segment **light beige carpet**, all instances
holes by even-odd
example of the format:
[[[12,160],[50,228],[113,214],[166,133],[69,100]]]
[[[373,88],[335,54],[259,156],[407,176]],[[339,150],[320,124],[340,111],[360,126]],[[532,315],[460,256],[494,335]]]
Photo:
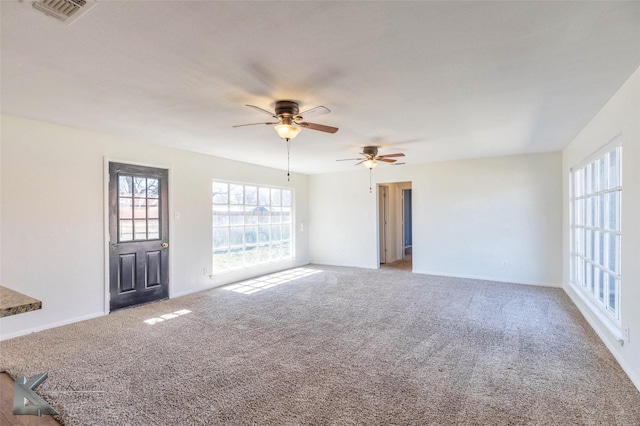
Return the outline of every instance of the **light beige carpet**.
[[[233,287],[237,291],[217,289],[119,312],[104,317],[0,342],[0,368],[16,376],[47,372],[50,378],[37,389],[61,414],[60,419],[68,425],[189,425],[193,424],[348,425],[640,425],[640,394],[561,290],[499,283],[419,275],[392,268],[369,270],[311,265],[303,271],[314,273],[289,281],[276,277]]]

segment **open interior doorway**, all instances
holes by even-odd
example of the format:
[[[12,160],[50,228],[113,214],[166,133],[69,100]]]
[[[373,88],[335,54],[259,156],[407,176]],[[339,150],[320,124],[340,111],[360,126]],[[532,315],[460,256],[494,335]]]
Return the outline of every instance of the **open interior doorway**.
[[[412,203],[411,182],[378,183],[377,200],[378,238],[378,258],[380,267],[401,267],[411,270],[413,253],[412,222]]]

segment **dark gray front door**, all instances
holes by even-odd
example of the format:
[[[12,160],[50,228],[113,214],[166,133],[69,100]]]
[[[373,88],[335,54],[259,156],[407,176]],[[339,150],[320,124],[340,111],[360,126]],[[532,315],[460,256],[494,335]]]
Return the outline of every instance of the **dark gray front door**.
[[[169,248],[168,231],[168,170],[118,163],[109,163],[109,194],[110,272],[110,311],[130,306],[168,298],[168,252]]]

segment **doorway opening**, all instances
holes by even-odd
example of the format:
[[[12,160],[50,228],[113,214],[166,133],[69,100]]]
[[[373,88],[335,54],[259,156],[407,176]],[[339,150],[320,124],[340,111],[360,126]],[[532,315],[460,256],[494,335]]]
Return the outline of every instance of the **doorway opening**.
[[[380,267],[399,267],[403,269],[412,270],[413,245],[412,230],[412,203],[411,182],[378,183],[377,200],[378,238],[378,258]]]

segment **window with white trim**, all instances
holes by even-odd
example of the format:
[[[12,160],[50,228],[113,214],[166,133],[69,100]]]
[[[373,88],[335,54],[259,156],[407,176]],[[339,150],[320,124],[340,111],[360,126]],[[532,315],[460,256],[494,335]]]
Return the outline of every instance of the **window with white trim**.
[[[619,322],[621,270],[621,208],[622,182],[621,178],[622,146],[615,146],[594,160],[571,171],[572,184],[571,193],[571,283],[590,298],[597,307]]]
[[[212,186],[213,236],[213,274],[285,259],[292,257],[292,241],[293,195],[292,190],[258,185],[213,181]]]

